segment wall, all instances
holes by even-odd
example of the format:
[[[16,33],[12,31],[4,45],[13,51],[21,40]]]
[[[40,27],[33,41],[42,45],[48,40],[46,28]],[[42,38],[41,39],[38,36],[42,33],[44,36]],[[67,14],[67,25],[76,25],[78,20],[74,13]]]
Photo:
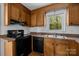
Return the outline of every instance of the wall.
[[[0,34],[1,32],[1,9],[0,11]],[[1,3],[0,5],[0,10],[1,8]]]
[[[61,32],[55,32],[48,30],[45,29],[45,27],[32,27],[30,28],[30,32],[46,32],[50,33],[48,32],[53,33],[64,33],[75,34],[79,34],[79,26],[67,26],[66,24],[66,30]]]
[[[25,26],[24,28],[24,26],[16,25],[4,26],[4,4],[1,4],[1,18],[2,16],[1,21],[1,33],[2,35],[7,34],[7,30],[24,30],[25,35],[26,34],[29,33],[29,28]]]
[[[49,27],[48,28],[49,23],[48,25],[48,20],[45,16],[44,23],[45,21],[44,26],[45,27],[32,27],[30,28],[30,32],[44,32],[57,33],[66,33],[75,34],[79,34],[79,26],[68,26],[68,21],[67,23],[68,18],[67,11],[65,13],[66,18],[65,16],[65,30],[63,31],[56,31],[52,30],[52,31],[48,29]],[[57,12],[58,14],[58,11]],[[50,13],[51,13],[51,12],[50,11]],[[64,20],[64,19],[63,18],[63,20]]]
[[[1,10],[0,11],[0,35],[1,33]],[[0,49],[1,47],[1,39],[0,41]],[[1,48],[0,50],[0,56],[1,54]],[[1,9],[1,5],[0,4],[0,9]]]
[[[45,18],[45,23],[44,27],[34,27],[28,28],[30,27],[25,27],[18,25],[16,25],[4,26],[4,7],[2,3],[1,5],[1,17],[3,18],[0,19],[1,21],[1,34],[6,34],[7,32],[7,30],[12,30],[10,29],[16,30],[23,29],[25,34],[32,32],[52,32],[52,33],[57,31],[53,31],[47,30],[46,20]],[[79,26],[70,26],[66,25],[66,27],[65,31],[61,31],[57,33],[70,33],[79,34]]]

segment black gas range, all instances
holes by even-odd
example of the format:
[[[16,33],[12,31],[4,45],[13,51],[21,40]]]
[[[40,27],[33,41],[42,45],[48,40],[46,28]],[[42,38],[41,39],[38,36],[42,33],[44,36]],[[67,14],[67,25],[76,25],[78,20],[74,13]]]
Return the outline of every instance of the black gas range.
[[[7,36],[11,38],[15,38],[16,40],[15,39],[16,43],[16,56],[26,56],[30,53],[31,53],[32,50],[31,45],[31,35],[26,35],[25,37],[24,32],[24,30],[8,30],[7,32]]]

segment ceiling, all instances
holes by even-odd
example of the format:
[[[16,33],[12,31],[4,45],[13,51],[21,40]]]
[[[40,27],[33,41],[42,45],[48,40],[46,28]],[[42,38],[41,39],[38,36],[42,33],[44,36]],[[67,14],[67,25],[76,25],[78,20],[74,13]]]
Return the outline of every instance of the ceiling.
[[[52,3],[23,3],[24,6],[31,10],[34,10],[38,8],[46,6]]]

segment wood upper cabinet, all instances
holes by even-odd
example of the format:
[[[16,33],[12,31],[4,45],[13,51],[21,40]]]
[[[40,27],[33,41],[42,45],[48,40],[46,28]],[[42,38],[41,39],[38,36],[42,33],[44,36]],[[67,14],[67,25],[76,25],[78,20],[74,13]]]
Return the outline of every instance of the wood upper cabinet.
[[[54,43],[55,43],[53,39],[49,38],[45,38],[44,41],[44,55],[47,56],[54,56],[55,52],[54,54],[55,51],[54,46],[55,48]]]
[[[42,11],[36,10],[34,11],[32,11],[31,16],[31,26],[35,27],[36,25],[36,27],[39,26],[44,26],[44,13]]]
[[[13,41],[11,41],[5,40],[4,47],[4,55],[7,56],[15,56],[16,54],[16,43]]]
[[[11,20],[15,20],[18,21],[20,16],[20,11],[19,4],[15,3],[17,4],[11,3],[5,3],[4,6],[4,12],[5,18],[4,16],[5,20],[5,22],[4,22],[6,27],[6,25],[10,25],[11,21]]]
[[[19,6],[18,6],[14,4],[10,4],[11,6],[10,5],[11,10],[11,14],[10,12],[11,15],[11,19],[18,21],[19,20],[20,12]]]
[[[23,22],[26,26],[30,26],[30,19],[31,15],[30,17],[30,11],[26,10],[28,9],[26,8],[25,7],[21,5],[20,14],[20,22]]]
[[[36,17],[37,21],[36,19],[37,23],[36,21],[38,27],[39,26],[44,26],[44,13],[42,11],[38,11],[37,14],[37,19]]]
[[[31,15],[26,13],[26,20],[25,21],[27,26],[31,26]]]
[[[72,3],[74,4],[69,4],[69,10],[68,8],[69,12],[69,25],[79,25],[79,4],[74,3],[76,4]]]
[[[36,17],[37,17],[36,13],[32,13],[31,16],[31,25],[32,27],[36,26]]]
[[[30,10],[23,6],[22,4],[18,3],[5,3],[4,6],[4,12],[5,18],[4,16],[5,20],[5,25],[10,25],[11,21],[12,20],[13,20],[25,23],[26,26],[31,26],[28,24],[31,24],[27,22],[30,22]]]
[[[26,13],[22,8],[20,11],[20,22],[25,22],[26,20]]]

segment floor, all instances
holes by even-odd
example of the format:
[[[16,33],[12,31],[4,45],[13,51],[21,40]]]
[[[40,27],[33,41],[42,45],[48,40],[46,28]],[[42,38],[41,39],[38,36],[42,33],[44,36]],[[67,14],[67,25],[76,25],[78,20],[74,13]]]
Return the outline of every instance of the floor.
[[[35,52],[33,52],[28,55],[30,56],[43,56],[43,54],[41,53]]]

